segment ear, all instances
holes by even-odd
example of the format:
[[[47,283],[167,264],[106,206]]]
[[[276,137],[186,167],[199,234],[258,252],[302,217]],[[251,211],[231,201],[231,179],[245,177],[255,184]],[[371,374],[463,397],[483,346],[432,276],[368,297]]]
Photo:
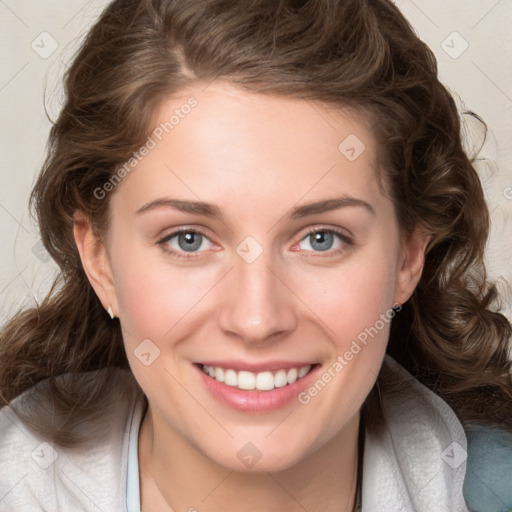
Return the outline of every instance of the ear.
[[[73,230],[75,242],[81,259],[82,265],[90,283],[106,311],[111,306],[114,315],[118,317],[118,305],[115,290],[114,280],[106,248],[104,244],[94,234],[90,220],[82,211],[76,211],[73,220],[74,221]]]
[[[425,226],[419,224],[415,228],[412,233],[402,235],[401,246],[401,257],[398,265],[397,280],[396,278],[394,304],[402,304],[406,302],[413,293],[421,277],[424,265],[426,248],[432,237],[429,233]]]

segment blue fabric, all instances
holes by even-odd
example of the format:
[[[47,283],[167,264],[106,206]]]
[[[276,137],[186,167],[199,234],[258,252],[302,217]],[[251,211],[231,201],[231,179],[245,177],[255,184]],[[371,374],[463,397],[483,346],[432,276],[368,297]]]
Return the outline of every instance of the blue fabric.
[[[503,430],[474,424],[476,425],[466,426],[466,433],[468,444],[467,470],[463,488],[463,492],[468,508],[473,512],[512,512],[512,434]]]

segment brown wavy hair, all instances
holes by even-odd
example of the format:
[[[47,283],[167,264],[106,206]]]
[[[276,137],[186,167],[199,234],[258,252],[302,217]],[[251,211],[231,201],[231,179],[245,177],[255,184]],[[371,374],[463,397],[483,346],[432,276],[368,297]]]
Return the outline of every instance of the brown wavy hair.
[[[100,241],[108,226],[109,201],[96,198],[95,193],[150,135],[152,115],[161,102],[190,85],[224,79],[246,90],[320,102],[333,108],[356,107],[372,124],[380,155],[380,176],[389,186],[402,231],[409,232],[420,222],[431,232],[423,274],[413,295],[392,322],[388,352],[421,381],[450,404],[464,425],[475,422],[512,429],[512,381],[508,352],[512,326],[499,309],[496,286],[487,280],[483,256],[489,229],[489,215],[474,160],[462,148],[460,116],[452,96],[438,79],[436,59],[390,0],[116,0],[109,5],[88,34],[65,76],[66,101],[50,133],[48,155],[30,198],[45,247],[62,271],[46,298],[36,308],[20,311],[3,327],[0,337],[0,399],[4,405],[43,379],[54,410],[66,411],[59,425],[39,415],[32,425],[61,445],[77,442],[71,431],[80,420],[98,410],[98,404],[107,397],[116,368],[128,368],[119,321],[111,321],[86,278],[73,237],[73,214],[79,209],[87,214]],[[382,372],[377,384],[383,391],[387,382]],[[367,402],[378,407],[374,388]],[[72,378],[64,383],[60,377],[66,374]],[[93,371],[111,367],[109,372]]]

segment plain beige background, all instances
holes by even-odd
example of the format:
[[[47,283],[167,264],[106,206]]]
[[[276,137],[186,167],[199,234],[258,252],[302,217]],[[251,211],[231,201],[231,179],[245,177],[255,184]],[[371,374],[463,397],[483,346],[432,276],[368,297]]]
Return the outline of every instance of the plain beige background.
[[[0,222],[1,228],[0,261],[0,321],[11,315],[21,304],[30,305],[43,296],[57,269],[40,245],[36,228],[26,208],[29,194],[44,157],[46,139],[51,125],[46,116],[45,105],[50,119],[55,119],[62,101],[60,79],[81,38],[107,2],[102,0],[0,0],[0,110],[2,119],[0,138]],[[488,139],[480,155],[494,162],[491,166],[479,166],[492,216],[493,226],[487,256],[489,274],[499,282],[507,308],[506,313],[512,320],[512,293],[506,289],[505,281],[512,283],[512,89],[512,6],[510,0],[396,0],[397,5],[411,22],[420,36],[434,51],[438,60],[441,80],[454,92],[460,105],[481,115],[490,127]],[[479,145],[479,135],[475,133],[470,146]]]

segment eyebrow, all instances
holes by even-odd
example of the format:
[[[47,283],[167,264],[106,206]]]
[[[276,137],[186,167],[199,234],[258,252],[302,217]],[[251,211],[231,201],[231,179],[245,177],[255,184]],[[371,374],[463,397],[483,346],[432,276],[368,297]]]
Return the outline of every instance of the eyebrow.
[[[291,219],[297,219],[312,215],[326,212],[346,207],[361,207],[365,209],[373,215],[376,215],[374,208],[367,202],[361,199],[349,196],[344,196],[336,198],[307,203],[301,206],[295,208],[288,213],[287,217]]]
[[[346,207],[362,207],[373,215],[376,215],[374,208],[367,202],[361,199],[349,196],[340,197],[310,202],[294,208],[285,215],[286,218],[293,220]],[[223,221],[224,217],[219,207],[210,203],[200,201],[180,200],[168,198],[159,198],[144,205],[136,211],[136,215],[159,208],[172,208],[183,212],[217,218]]]

